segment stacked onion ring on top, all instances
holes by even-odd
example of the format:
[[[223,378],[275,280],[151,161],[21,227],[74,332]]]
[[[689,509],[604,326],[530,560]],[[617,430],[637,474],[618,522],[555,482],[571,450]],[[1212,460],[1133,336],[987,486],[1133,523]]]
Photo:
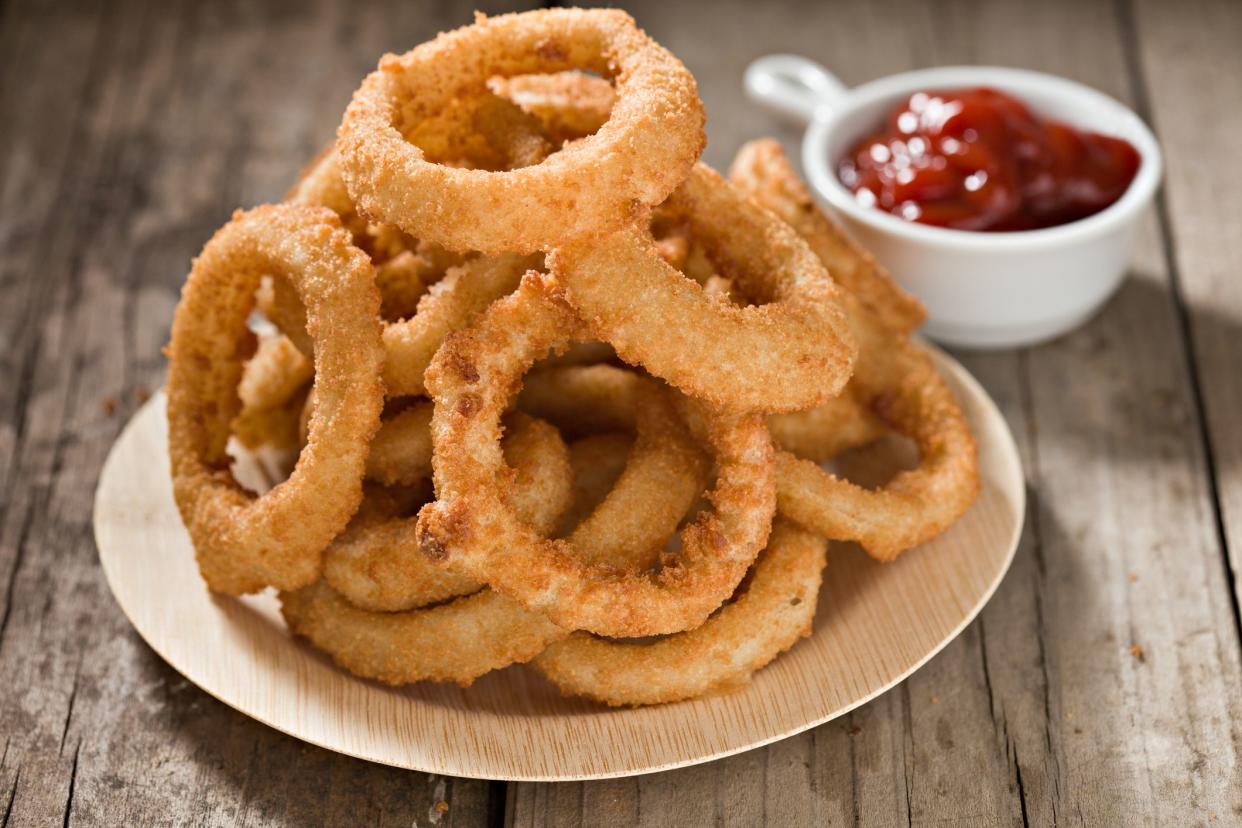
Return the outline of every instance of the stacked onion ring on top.
[[[877,560],[889,560],[946,530],[971,505],[978,488],[974,439],[955,399],[911,334],[923,310],[817,208],[775,141],[744,146],[727,180],[700,163],[705,121],[693,76],[618,10],[553,9],[487,18],[383,61],[354,94],[335,144],[310,163],[283,203],[236,214],[195,260],[173,322],[167,397],[174,490],[208,588],[233,595],[276,587],[289,627],[359,676],[387,683],[470,682],[491,670],[527,662],[563,691],[618,706],[671,702],[736,688],[811,630],[830,540],[856,542]],[[896,434],[918,449],[918,462],[878,486],[864,487],[830,470],[835,458]],[[232,475],[238,453],[268,449],[287,460],[282,476],[266,491],[247,490]]]

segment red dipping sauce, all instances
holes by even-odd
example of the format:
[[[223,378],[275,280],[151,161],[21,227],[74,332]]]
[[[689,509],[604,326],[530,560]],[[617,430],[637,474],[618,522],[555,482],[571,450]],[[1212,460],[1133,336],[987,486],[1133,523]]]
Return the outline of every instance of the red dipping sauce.
[[[1141,159],[1133,146],[1122,140],[1082,130],[1035,114],[1022,101],[989,87],[947,92],[921,92],[911,95],[888,119],[883,130],[860,141],[838,165],[838,177],[860,202],[915,222],[954,229],[984,231],[1020,231],[1070,223],[1101,211],[1120,198],[1137,173]]]

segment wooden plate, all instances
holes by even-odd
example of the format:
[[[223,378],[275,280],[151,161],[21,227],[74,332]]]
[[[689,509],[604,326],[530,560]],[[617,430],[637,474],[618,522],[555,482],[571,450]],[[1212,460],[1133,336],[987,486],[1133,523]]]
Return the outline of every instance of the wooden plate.
[[[1019,457],[1005,421],[980,386],[955,361],[937,353],[938,363],[962,401],[977,435],[983,486],[978,502],[948,534],[888,565],[875,564],[853,546],[833,546],[813,634],[758,674],[749,686],[729,695],[651,708],[615,710],[562,696],[532,671],[519,666],[485,676],[468,689],[427,684],[397,690],[352,677],[287,632],[271,593],[240,599],[210,595],[197,572],[190,543],[174,505],[168,469],[163,395],[153,398],[131,421],[111,451],[96,496],[94,526],[104,572],[118,603],[150,646],[190,681],[234,708],[288,734],[329,749],[386,764],[442,774],[510,780],[569,780],[640,774],[701,762],[766,744],[823,723],[877,696],[913,672],[959,633],[991,596],[1013,557],[1024,516],[1025,488]]]

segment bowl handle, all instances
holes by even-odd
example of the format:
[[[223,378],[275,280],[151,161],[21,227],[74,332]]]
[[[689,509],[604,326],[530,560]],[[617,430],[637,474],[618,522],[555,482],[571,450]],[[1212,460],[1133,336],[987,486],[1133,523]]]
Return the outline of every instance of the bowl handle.
[[[809,59],[794,55],[774,54],[757,59],[748,66],[744,75],[744,87],[750,99],[776,112],[804,123],[810,121],[818,110],[832,109],[835,102],[847,92],[847,88],[840,80],[821,65]]]

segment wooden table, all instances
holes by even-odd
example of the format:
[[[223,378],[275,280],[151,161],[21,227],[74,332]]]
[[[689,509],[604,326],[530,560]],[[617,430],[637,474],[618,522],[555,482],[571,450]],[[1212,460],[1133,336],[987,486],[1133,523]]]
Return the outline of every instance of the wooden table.
[[[260,3],[122,2],[103,4],[8,0],[0,5],[0,803],[4,824],[642,824],[1235,823],[1242,819],[1242,706],[1237,569],[1242,546],[1242,156],[1239,152],[1242,6],[1222,0],[1085,2],[815,3],[630,3],[636,18],[697,74],[709,114],[709,162],[724,166],[742,140],[765,134],[798,137],[742,99],[739,76],[750,59],[778,50],[820,59],[850,83],[929,64],[990,63],[1035,67],[1083,81],[1131,104],[1158,129],[1169,162],[1165,193],[1144,226],[1134,271],[1119,295],[1087,327],[1046,347],[962,357],[1000,403],[1022,447],[1031,492],[1027,529],[1013,569],[982,617],[912,679],[851,715],[764,749],[677,772],[606,782],[514,785],[435,777],[365,764],[303,744],[233,712],[184,681],[145,647],[112,602],[96,559],[90,515],[97,474],[112,439],[166,370],[160,351],[189,259],[234,207],[278,198],[299,166],[331,136],[351,90],[384,50],[400,50],[469,19],[470,3],[376,2],[354,12],[328,0]]]

